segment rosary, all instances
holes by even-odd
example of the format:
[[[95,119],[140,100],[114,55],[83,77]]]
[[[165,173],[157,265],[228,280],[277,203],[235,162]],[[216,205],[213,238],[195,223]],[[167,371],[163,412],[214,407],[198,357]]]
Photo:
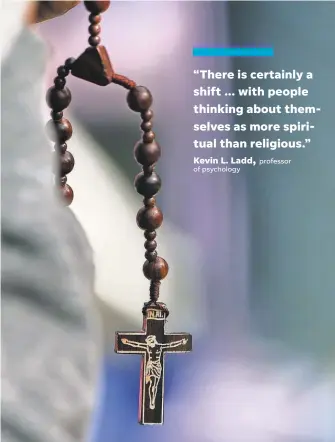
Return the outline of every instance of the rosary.
[[[134,185],[137,192],[144,197],[143,206],[137,213],[136,221],[139,228],[144,230],[145,244],[144,242],[146,260],[143,266],[143,274],[150,282],[149,301],[145,302],[142,310],[143,320],[143,329],[138,332],[116,332],[115,341],[115,352],[123,354],[138,354],[142,356],[140,380],[139,414],[138,419],[141,425],[163,424],[164,400],[164,357],[166,353],[183,353],[192,351],[192,336],[187,333],[165,333],[165,325],[169,312],[165,304],[158,301],[161,281],[166,277],[169,269],[166,261],[157,255],[156,231],[163,223],[163,214],[156,204],[155,196],[161,188],[161,179],[155,171],[155,166],[161,155],[161,149],[155,139],[152,122],[153,114],[151,107],[153,100],[151,93],[146,87],[137,86],[135,82],[122,75],[115,73],[105,47],[101,45],[100,31],[101,14],[110,7],[110,1],[85,1],[84,5],[89,14],[89,47],[76,59],[70,58],[65,61],[64,65],[59,67],[53,86],[49,88],[46,98],[48,106],[52,109],[51,120],[46,124],[50,138],[55,144],[54,148],[56,153],[59,169],[56,178],[56,183],[66,206],[70,206],[74,196],[73,190],[67,183],[67,175],[74,169],[74,157],[67,149],[67,141],[72,137],[72,126],[69,120],[63,118],[63,110],[67,108],[71,101],[71,92],[66,86],[66,78],[71,72],[73,76],[100,86],[105,86],[112,83],[122,86],[128,90],[127,103],[131,110],[140,114],[142,137],[134,147],[134,159],[142,166],[142,170],[135,178]]]

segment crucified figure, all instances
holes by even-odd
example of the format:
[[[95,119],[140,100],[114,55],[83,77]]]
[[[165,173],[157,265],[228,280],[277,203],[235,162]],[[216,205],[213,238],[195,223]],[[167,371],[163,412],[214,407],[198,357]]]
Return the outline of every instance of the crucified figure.
[[[157,341],[156,336],[152,335],[148,335],[144,343],[140,343],[126,339],[126,338],[121,339],[122,343],[133,347],[145,350],[147,357],[145,369],[145,383],[148,384],[148,389],[150,402],[149,406],[151,410],[155,409],[155,404],[158,386],[162,373],[162,365],[161,358],[163,349],[175,348],[181,345],[185,345],[189,339],[185,338],[174,342],[162,344]]]

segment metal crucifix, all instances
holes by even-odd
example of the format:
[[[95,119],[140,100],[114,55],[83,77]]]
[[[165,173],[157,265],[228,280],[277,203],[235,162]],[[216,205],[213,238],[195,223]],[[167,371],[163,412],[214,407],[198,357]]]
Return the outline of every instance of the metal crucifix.
[[[143,330],[139,332],[116,332],[115,352],[123,354],[138,354],[142,355],[142,359],[140,383],[139,417],[139,423],[145,425],[163,424],[164,404],[164,357],[166,353],[184,353],[192,351],[192,336],[187,333],[165,333],[166,311],[160,307],[164,305],[158,303],[149,307],[143,314]]]

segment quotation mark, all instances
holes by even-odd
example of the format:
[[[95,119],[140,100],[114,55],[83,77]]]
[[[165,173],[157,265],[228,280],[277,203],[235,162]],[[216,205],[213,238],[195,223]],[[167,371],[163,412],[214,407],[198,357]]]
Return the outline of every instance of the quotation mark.
[[[194,75],[198,75],[204,72],[205,71],[202,71],[198,69],[194,70],[193,73]],[[224,96],[235,96],[235,93],[230,93],[230,92],[228,93],[224,93]],[[208,95],[210,95],[214,94],[214,92],[210,93],[208,90]],[[218,89],[220,88],[214,87],[211,89]],[[219,94],[221,97],[221,93]],[[210,87],[207,88],[210,89]],[[221,91],[221,89],[219,90]],[[203,77],[202,78],[203,80]]]

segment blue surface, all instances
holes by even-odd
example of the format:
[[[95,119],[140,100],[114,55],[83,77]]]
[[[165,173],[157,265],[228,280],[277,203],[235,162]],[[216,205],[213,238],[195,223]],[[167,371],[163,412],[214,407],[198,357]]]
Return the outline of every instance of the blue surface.
[[[194,47],[193,50],[193,56],[196,57],[274,57],[274,52],[273,48],[267,47],[249,47],[251,48],[245,47]]]

